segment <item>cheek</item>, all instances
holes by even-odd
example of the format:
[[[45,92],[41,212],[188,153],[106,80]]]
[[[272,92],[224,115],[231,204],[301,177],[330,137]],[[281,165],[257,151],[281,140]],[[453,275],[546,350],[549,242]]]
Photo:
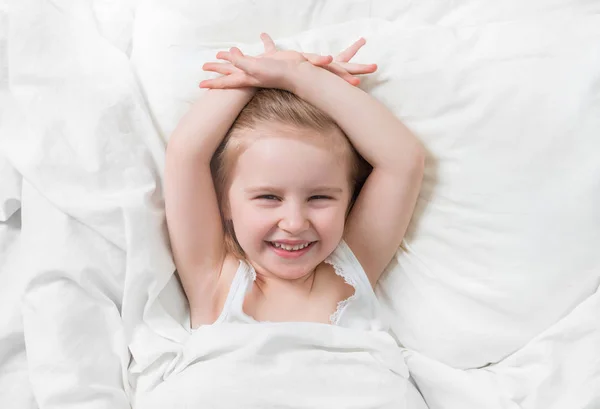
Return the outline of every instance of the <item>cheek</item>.
[[[318,209],[314,211],[311,218],[315,228],[324,233],[326,232],[330,234],[337,235],[343,233],[345,222],[345,207],[340,205],[341,206],[334,206],[324,209]]]
[[[231,206],[232,217],[238,238],[240,242],[246,238],[253,239],[258,236],[265,235],[272,226],[272,215],[263,209],[259,209],[247,202],[241,202]]]

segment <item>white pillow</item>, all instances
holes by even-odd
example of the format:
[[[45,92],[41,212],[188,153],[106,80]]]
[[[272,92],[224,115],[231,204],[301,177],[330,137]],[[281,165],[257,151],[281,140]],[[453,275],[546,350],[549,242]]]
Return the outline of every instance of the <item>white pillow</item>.
[[[597,288],[600,277],[600,189],[600,161],[596,158],[600,148],[600,46],[600,20],[599,16],[547,15],[516,21],[445,29],[434,27],[394,36],[388,44],[394,55],[392,64],[381,63],[387,83],[372,91],[406,121],[407,125],[422,139],[430,153],[421,195],[404,246],[380,283],[379,294],[387,304],[400,340],[408,347],[458,367],[478,367],[502,359],[569,312]]]
[[[272,2],[206,2],[146,3],[138,8],[132,60],[163,138],[167,138],[181,116],[200,93],[196,84],[208,75],[200,70],[203,62],[214,59],[215,51],[235,45],[250,53],[259,51],[258,33],[268,31],[280,46],[319,52],[336,52],[362,34],[369,40],[356,61],[379,63],[380,71],[363,82],[363,86],[401,118],[421,138],[429,153],[421,196],[403,248],[391,264],[378,289],[400,341],[408,347],[456,367],[478,367],[503,358],[570,311],[596,288],[600,272],[599,246],[600,166],[596,153],[600,150],[600,119],[599,110],[600,62],[598,44],[600,21],[589,4],[563,0],[550,9],[543,1],[481,5],[474,1],[453,2],[453,8],[441,3],[385,2],[291,2],[282,7]]]

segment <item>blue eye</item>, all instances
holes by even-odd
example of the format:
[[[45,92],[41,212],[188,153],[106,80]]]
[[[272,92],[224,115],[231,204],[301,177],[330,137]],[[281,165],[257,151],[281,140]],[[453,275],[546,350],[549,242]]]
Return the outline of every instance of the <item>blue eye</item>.
[[[257,199],[274,200],[279,200],[279,198],[277,196],[273,195],[260,195],[262,196],[258,196]]]

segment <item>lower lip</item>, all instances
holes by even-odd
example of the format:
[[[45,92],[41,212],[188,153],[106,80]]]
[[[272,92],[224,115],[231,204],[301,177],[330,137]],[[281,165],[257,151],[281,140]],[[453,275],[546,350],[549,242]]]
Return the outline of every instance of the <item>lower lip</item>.
[[[270,243],[268,243],[268,246],[279,256],[283,258],[289,259],[293,259],[298,258],[307,253],[312,247],[315,243],[316,242],[313,242],[306,247],[300,250],[293,251],[289,251],[281,248],[278,248],[274,246]]]

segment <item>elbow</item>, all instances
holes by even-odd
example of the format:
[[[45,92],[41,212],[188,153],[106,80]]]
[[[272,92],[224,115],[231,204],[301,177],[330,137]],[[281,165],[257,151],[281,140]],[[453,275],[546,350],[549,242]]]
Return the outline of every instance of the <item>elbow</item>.
[[[419,147],[409,160],[408,172],[417,185],[421,185],[424,176],[426,160],[426,151],[419,143]]]
[[[373,165],[373,168],[386,173],[398,176],[398,175],[402,175],[402,177],[410,175],[411,179],[421,179],[424,173],[427,154],[425,148],[418,142],[408,147],[405,146],[398,149],[395,153],[391,150],[386,159],[380,164]]]
[[[411,162],[412,162],[414,166],[422,170],[424,170],[427,153],[424,147],[421,143],[417,141],[413,150],[412,155],[411,153],[412,158]]]
[[[427,152],[420,142],[417,141],[413,146],[404,150],[401,161],[396,161],[399,169],[396,170],[403,174],[409,174],[416,178],[421,179],[423,176],[425,168]]]

